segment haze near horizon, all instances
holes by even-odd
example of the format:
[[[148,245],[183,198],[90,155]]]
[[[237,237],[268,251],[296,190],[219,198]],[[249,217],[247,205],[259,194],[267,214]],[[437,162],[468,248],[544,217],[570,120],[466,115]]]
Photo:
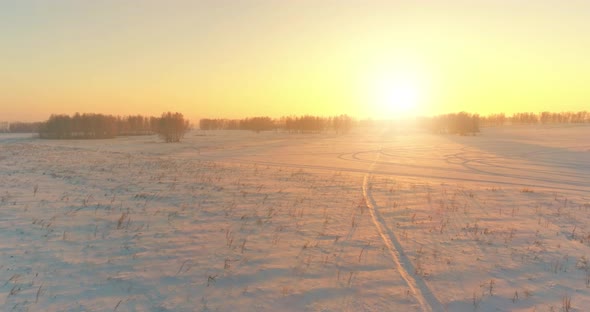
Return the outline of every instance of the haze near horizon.
[[[590,1],[431,1],[427,3],[396,1],[300,1],[296,2],[260,1],[166,1],[23,1],[0,1],[0,93],[1,121],[42,121],[53,113],[91,112],[122,115],[133,114],[159,115],[162,111],[181,111],[190,119],[266,115],[273,117],[305,114],[324,115],[347,114],[360,118],[392,118],[466,111],[483,114],[502,112],[583,110],[590,106],[590,91],[585,84],[590,78]]]

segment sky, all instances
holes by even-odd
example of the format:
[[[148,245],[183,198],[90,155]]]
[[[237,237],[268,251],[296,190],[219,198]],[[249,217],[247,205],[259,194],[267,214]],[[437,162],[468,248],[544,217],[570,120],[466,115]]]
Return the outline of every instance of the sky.
[[[0,121],[27,121],[46,120],[51,113],[89,113],[158,115],[166,111],[178,111],[194,121],[200,118],[238,118],[246,116],[323,115],[349,114],[358,118],[390,118],[464,111],[483,114],[498,113],[590,110],[590,1],[524,0],[366,1],[272,1],[214,0],[210,1],[92,0],[0,0]]]

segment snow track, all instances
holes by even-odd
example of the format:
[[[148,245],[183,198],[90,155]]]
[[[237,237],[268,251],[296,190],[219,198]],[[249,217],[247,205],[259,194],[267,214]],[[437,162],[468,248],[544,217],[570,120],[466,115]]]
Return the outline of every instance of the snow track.
[[[370,166],[369,171],[364,177],[362,190],[365,203],[370,212],[372,220],[379,234],[387,248],[396,267],[399,273],[408,286],[411,292],[418,302],[423,311],[439,311],[441,306],[440,302],[420,277],[416,276],[414,268],[410,260],[405,254],[396,236],[387,224],[379,212],[377,204],[371,194],[371,172],[377,162]]]

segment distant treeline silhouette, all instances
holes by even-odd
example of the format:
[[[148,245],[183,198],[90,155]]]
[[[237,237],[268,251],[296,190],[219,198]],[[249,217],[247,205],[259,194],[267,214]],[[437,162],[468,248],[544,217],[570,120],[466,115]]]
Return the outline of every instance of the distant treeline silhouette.
[[[126,117],[98,114],[81,114],[77,113],[72,116],[66,115],[53,115],[45,122],[0,122],[0,132],[23,133],[39,133],[40,138],[55,139],[78,139],[111,138],[117,136],[146,135],[158,133],[166,140],[173,141],[179,140],[189,127],[187,122],[180,113],[165,113],[160,117],[147,117],[139,115],[125,116]],[[463,112],[419,119],[422,125],[434,132],[466,134],[478,132],[480,127],[526,124],[590,123],[590,113],[586,111],[553,113],[545,111],[540,113],[527,112],[523,113],[516,113],[509,116],[503,113],[482,116]],[[362,121],[357,121],[346,115],[323,117],[306,115],[304,116],[290,116],[273,119],[269,117],[257,117],[241,119],[201,119],[199,125],[201,130],[249,130],[257,132],[271,130],[282,130],[291,133],[316,133],[330,131],[338,133],[346,133],[353,127],[373,124],[370,120]],[[164,129],[177,129],[168,131],[168,135],[164,134]]]
[[[283,130],[292,133],[319,133],[329,131],[334,131],[337,133],[345,133],[351,130],[356,123],[352,118],[346,115],[327,117],[305,115],[303,116],[287,116],[277,119],[273,119],[269,117],[257,117],[241,119],[201,119],[199,124],[200,130],[250,130],[256,132],[274,130]]]
[[[39,131],[40,138],[51,139],[97,139],[112,138],[119,135],[130,135],[153,134],[157,123],[157,118],[153,117],[134,116],[120,117],[111,115],[95,114],[81,114],[77,113],[72,116],[66,115],[51,115],[47,121],[41,124]]]
[[[77,113],[72,116],[66,115],[51,115],[47,121],[39,124],[38,129],[39,137],[45,139],[102,139],[113,138],[117,136],[148,135],[157,133],[167,142],[178,142],[189,128],[188,121],[184,119],[183,114],[167,112],[160,117],[147,117],[139,115],[135,115],[122,117],[118,116],[99,114],[81,114]]]
[[[40,122],[10,122],[12,123],[7,123],[7,127],[4,128],[0,130],[0,132],[21,133],[34,133],[38,132],[39,128],[42,123]]]
[[[441,115],[433,117],[421,119],[421,124],[433,132],[438,133],[446,133],[466,135],[479,132],[480,126],[485,127],[509,125],[557,124],[578,123],[590,123],[590,113],[583,111],[578,112],[564,112],[556,113],[548,112],[534,113],[530,112],[520,113],[516,113],[510,116],[503,113],[484,116],[464,112]]]
[[[498,126],[510,124],[548,124],[571,123],[590,123],[590,113],[586,111],[572,112],[564,112],[554,113],[546,111],[539,113],[526,112],[524,113],[516,113],[511,116],[507,116],[503,113],[499,114],[494,114],[483,117],[480,118],[482,126]]]
[[[422,119],[422,125],[434,133],[444,133],[465,135],[470,134],[474,134],[480,131],[479,127],[480,125],[480,116],[476,114],[472,114],[464,112],[448,114]]]

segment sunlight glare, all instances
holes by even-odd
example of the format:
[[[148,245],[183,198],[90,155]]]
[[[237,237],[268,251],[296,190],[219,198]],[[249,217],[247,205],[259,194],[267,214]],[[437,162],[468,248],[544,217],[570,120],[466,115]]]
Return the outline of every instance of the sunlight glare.
[[[399,117],[405,117],[417,113],[417,111],[421,95],[421,91],[416,81],[410,77],[403,77],[380,78],[375,84],[374,97],[375,97],[374,101],[377,108],[381,114],[385,114],[394,118]]]

